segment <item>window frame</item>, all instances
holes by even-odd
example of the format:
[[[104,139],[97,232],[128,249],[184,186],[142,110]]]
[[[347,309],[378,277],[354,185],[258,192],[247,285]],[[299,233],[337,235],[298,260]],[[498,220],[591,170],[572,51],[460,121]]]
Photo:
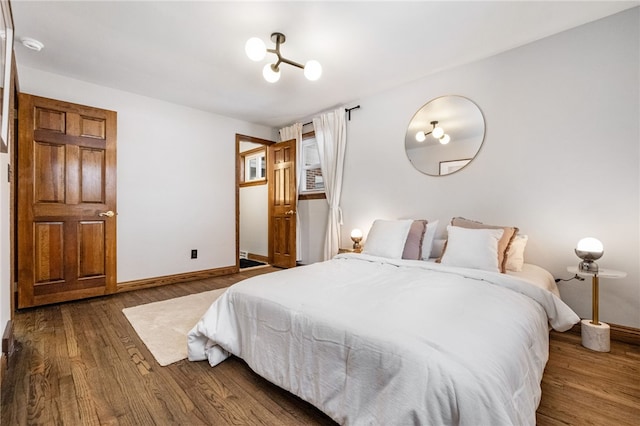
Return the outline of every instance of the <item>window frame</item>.
[[[325,189],[307,190],[301,190],[299,187],[298,192],[298,200],[322,199],[326,199],[326,194]],[[302,135],[302,140],[300,146],[301,152],[300,159],[303,160],[304,158],[304,149],[305,145],[315,145],[317,150],[317,141],[315,138],[315,132],[311,131]],[[303,184],[306,189],[306,170],[310,169],[314,169],[320,167],[320,163],[312,165],[314,167],[309,167],[301,163],[302,173],[302,179],[305,183],[301,182],[301,187]],[[312,143],[308,142],[310,139],[314,139]],[[323,183],[324,181],[324,175],[323,177]]]
[[[243,187],[267,184],[266,170],[268,158],[268,152],[266,146],[259,147],[239,153],[240,161],[240,177],[239,186]],[[249,180],[247,180],[247,171],[249,167],[249,162],[251,158],[262,157],[264,158],[264,176],[260,178]]]

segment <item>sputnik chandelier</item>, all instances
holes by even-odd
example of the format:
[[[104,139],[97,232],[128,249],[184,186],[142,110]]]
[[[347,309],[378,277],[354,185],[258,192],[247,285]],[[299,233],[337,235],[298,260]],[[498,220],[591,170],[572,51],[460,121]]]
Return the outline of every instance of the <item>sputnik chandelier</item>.
[[[267,52],[274,53],[277,57],[277,61],[273,64],[266,64],[263,70],[263,76],[265,80],[271,83],[277,82],[280,78],[280,72],[279,67],[281,63],[284,63],[303,69],[305,77],[309,80],[314,81],[319,79],[322,73],[322,68],[319,62],[315,60],[309,60],[303,65],[283,57],[280,52],[280,45],[286,41],[285,35],[278,32],[271,33],[271,39],[275,44],[275,49],[267,49],[265,44],[260,38],[256,37],[250,38],[245,45],[245,51],[248,57],[254,61],[261,61],[265,57]]]
[[[415,137],[418,142],[422,142],[425,141],[427,135],[431,134],[434,138],[438,139],[440,143],[444,145],[448,144],[450,140],[450,136],[444,132],[443,128],[438,125],[438,121],[431,121],[430,123],[432,126],[432,130],[426,133],[422,131],[417,132]]]

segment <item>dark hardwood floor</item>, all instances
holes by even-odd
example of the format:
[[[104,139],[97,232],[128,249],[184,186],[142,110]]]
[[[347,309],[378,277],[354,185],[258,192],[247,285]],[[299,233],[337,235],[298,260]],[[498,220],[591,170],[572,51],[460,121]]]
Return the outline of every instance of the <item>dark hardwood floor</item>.
[[[160,368],[121,312],[123,308],[228,286],[246,277],[273,271],[270,267],[245,271],[235,275],[124,293],[106,297],[23,310],[17,313],[14,319],[17,350],[3,380],[1,395],[1,425],[61,424],[68,425],[112,424],[134,425],[171,424],[196,425],[331,425],[335,423],[317,409],[256,375],[239,359],[232,357],[214,368],[203,362],[182,361]],[[549,361],[542,384],[543,396],[538,412],[538,425],[640,425],[640,347],[613,341],[611,353],[596,353],[583,348],[577,334],[552,332]]]

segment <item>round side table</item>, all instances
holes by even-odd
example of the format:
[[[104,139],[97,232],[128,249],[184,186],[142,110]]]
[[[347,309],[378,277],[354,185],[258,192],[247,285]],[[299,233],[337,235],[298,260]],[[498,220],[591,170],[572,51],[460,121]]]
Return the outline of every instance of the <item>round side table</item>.
[[[600,269],[596,272],[588,272],[580,271],[577,266],[568,266],[567,271],[579,276],[592,278],[592,320],[584,319],[581,322],[581,331],[582,345],[589,349],[600,352],[610,352],[610,328],[608,324],[599,321],[599,278],[616,279],[626,277],[627,273],[625,272],[608,269]]]

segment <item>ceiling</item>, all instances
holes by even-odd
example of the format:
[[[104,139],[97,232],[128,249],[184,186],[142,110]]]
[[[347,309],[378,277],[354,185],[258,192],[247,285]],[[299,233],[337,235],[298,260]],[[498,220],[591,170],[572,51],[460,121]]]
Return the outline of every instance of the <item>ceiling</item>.
[[[363,97],[389,89],[439,71],[490,56],[638,5],[639,1],[540,1],[454,2],[418,1],[407,2],[319,1],[258,2],[180,1],[47,1],[11,0],[16,38],[15,49],[18,67],[26,66],[215,113],[277,128],[324,110],[351,103]],[[282,64],[280,81],[272,85],[262,78],[262,68],[274,55],[269,54],[261,63],[251,62],[244,53],[244,44],[251,36],[259,36],[271,48],[270,34],[276,31],[284,33],[288,40],[280,47],[283,57],[302,63],[314,58],[322,64],[323,74],[319,81],[308,82],[300,69]],[[30,51],[19,43],[24,36],[37,39],[46,45],[41,52]]]

